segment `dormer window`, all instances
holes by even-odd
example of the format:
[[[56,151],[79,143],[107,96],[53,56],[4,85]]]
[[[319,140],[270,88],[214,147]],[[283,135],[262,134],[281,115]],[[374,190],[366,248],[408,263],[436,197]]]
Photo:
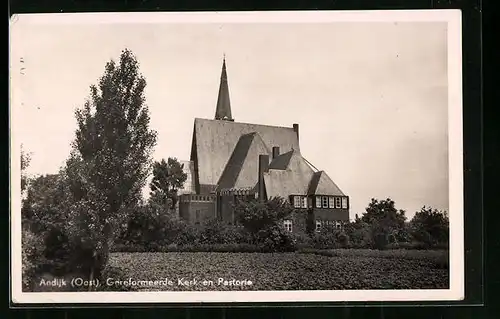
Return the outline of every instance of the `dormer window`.
[[[293,196],[294,207],[297,208],[307,208],[307,200],[305,196],[300,196],[297,195]]]
[[[316,208],[320,208],[322,207],[321,204],[321,196],[316,196]]]
[[[296,208],[300,207],[300,196],[293,196],[294,202],[294,207]]]

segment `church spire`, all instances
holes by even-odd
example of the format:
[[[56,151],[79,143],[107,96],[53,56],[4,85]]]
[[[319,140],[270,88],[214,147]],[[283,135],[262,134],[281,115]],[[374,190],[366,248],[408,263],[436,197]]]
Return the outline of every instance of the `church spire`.
[[[222,120],[235,121],[232,117],[231,110],[228,85],[225,59],[225,55],[224,55],[219,89],[216,109],[215,118],[217,120]]]

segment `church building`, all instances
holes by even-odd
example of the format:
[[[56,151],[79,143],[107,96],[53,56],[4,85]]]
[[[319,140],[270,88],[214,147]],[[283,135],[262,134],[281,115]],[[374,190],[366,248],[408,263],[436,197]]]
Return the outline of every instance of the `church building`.
[[[184,161],[184,168],[189,177],[180,193],[178,210],[180,217],[192,224],[201,224],[208,220],[217,219],[232,225],[237,221],[233,208],[236,199],[255,199],[266,201],[274,197],[284,198],[296,207],[296,213],[284,221],[285,228],[294,232],[305,231],[307,227],[318,229],[327,224],[339,227],[344,222],[349,222],[349,199],[324,170],[318,170],[301,155],[299,139],[299,124],[294,124],[290,127],[284,127],[236,122],[232,115],[225,58],[222,67],[218,97],[214,119],[195,118],[194,122],[190,161]]]

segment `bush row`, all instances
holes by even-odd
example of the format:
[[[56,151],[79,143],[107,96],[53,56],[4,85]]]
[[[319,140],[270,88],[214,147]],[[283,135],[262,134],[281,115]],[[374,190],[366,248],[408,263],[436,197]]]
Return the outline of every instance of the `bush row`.
[[[156,237],[147,234],[148,227],[142,229],[142,236],[129,237],[125,236],[121,237],[111,250],[115,252],[174,252],[178,251],[203,252],[207,251],[222,252],[261,252],[294,251],[298,249],[341,249],[345,248],[366,249],[406,249],[415,250],[431,248],[422,242],[388,242],[381,245],[377,244],[369,230],[363,229],[351,231],[325,227],[320,232],[306,233],[291,233],[276,225],[259,230],[255,233],[251,233],[244,228],[212,221],[202,226],[196,226],[188,225],[181,221],[171,221],[160,231],[155,230]],[[447,245],[431,247],[437,249],[447,249]]]

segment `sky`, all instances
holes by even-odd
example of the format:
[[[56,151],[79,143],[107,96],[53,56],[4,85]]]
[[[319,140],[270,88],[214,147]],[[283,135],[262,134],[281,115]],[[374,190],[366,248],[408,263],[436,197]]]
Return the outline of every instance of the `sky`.
[[[448,211],[448,115],[447,24],[442,22],[377,22],[291,23],[136,23],[78,24],[76,20],[70,24],[15,24],[11,32],[11,81],[12,107],[16,110],[15,128],[16,142],[22,143],[24,149],[32,153],[32,159],[28,172],[34,175],[57,172],[68,156],[76,128],[75,109],[82,106],[89,93],[89,87],[103,75],[105,63],[111,59],[118,59],[121,51],[127,47],[136,55],[147,84],[145,94],[151,117],[151,128],[159,132],[154,154],[155,159],[175,157],[181,160],[189,160],[194,117],[213,119],[215,111],[223,54],[226,58],[232,113],[235,121],[292,127],[293,123],[299,123],[301,153],[314,166],[326,172],[350,198],[352,219],[356,213],[361,214],[372,198],[393,198],[398,209],[405,209],[409,218],[424,205]]]

